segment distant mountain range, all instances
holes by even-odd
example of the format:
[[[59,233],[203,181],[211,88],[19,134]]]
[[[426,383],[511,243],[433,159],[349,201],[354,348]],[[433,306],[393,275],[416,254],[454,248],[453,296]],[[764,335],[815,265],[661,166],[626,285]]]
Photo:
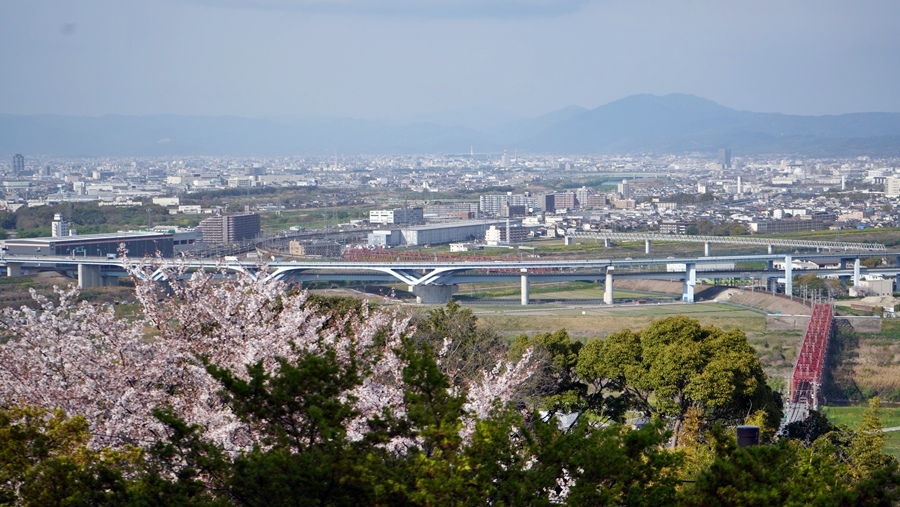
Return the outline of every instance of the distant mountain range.
[[[900,113],[862,113],[821,116],[804,116],[738,111],[692,95],[674,94],[664,96],[635,95],[590,110],[573,106],[534,118],[514,118],[496,111],[469,111],[411,118],[407,122],[318,117],[286,117],[257,119],[228,116],[209,117],[176,115],[79,117],[48,115],[0,115],[0,155],[17,153],[64,156],[172,156],[205,155],[252,156],[294,155],[456,153],[499,153],[505,148],[525,153],[578,154],[714,152],[721,148],[730,148],[734,154],[778,154],[808,156],[900,156]]]

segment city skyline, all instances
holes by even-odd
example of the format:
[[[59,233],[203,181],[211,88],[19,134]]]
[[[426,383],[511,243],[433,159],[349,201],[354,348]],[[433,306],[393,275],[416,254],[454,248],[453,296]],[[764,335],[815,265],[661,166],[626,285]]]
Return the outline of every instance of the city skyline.
[[[891,25],[900,14],[900,4],[885,0],[868,0],[851,4],[836,1],[686,2],[672,3],[608,0],[508,0],[490,3],[410,0],[322,2],[302,0],[167,0],[152,2],[13,0],[0,4],[0,63],[7,72],[0,84],[0,113],[83,115],[88,116],[169,114],[246,116],[313,115],[399,119],[458,110],[494,110],[510,116],[533,117],[573,105],[591,109],[634,94],[690,93],[738,110],[818,116],[856,112],[900,112],[900,97],[894,92],[900,79],[900,39]]]

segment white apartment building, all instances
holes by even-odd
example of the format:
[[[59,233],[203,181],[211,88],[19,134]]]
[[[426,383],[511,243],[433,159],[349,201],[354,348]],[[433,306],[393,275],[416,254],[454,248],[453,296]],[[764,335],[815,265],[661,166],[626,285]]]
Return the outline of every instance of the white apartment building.
[[[900,196],[900,177],[889,177],[885,179],[885,195],[888,197],[896,197]]]

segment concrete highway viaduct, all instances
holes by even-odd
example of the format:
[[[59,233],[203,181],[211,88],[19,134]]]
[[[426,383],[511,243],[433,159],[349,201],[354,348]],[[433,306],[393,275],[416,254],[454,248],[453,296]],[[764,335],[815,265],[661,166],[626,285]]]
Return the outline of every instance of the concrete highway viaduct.
[[[270,262],[264,266],[249,262],[204,260],[176,260],[187,270],[209,270],[242,271],[257,277],[297,282],[326,281],[341,281],[405,283],[420,303],[446,303],[463,283],[516,281],[521,284],[521,305],[529,304],[529,284],[534,281],[584,281],[605,283],[604,301],[611,304],[614,279],[653,279],[682,281],[682,301],[694,302],[694,288],[700,278],[714,279],[751,278],[772,289],[782,286],[785,293],[792,294],[793,254],[762,254],[647,259],[522,260],[439,262],[402,262],[281,261]],[[124,262],[136,267],[143,262],[139,259],[84,257],[47,257],[4,256],[0,261],[9,276],[16,276],[24,271],[53,270],[77,274],[79,286],[83,288],[111,284],[114,279],[128,274]],[[804,260],[839,259],[834,268],[816,270],[820,276],[832,276],[850,279],[858,286],[862,274],[896,277],[900,283],[900,267],[861,268],[861,259],[875,255],[900,257],[900,252],[890,253],[867,250],[804,254],[795,256]],[[167,271],[158,269],[141,275],[157,280],[165,279]],[[739,265],[748,263],[766,268],[741,269]],[[784,267],[776,270],[773,265],[782,262]],[[738,267],[725,269],[720,266],[733,264]]]

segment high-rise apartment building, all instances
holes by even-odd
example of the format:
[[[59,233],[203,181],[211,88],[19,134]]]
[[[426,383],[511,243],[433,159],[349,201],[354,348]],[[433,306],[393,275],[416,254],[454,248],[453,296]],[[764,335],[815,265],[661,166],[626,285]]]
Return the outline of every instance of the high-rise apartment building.
[[[243,213],[241,214],[227,214],[215,215],[200,222],[199,227],[203,233],[203,241],[208,244],[226,244],[256,238],[260,232],[260,215],[253,213]]]
[[[498,216],[502,213],[504,206],[525,206],[527,211],[533,208],[538,204],[536,198],[530,195],[506,193],[508,194],[489,194],[481,195],[479,199],[479,209],[482,214],[488,216]]]
[[[54,214],[53,220],[51,224],[51,237],[65,237],[70,235],[70,230],[68,222],[63,219],[61,214]]]
[[[569,191],[564,192],[559,192],[555,193],[554,204],[555,210],[559,211],[564,209],[567,210],[572,210],[576,208],[576,193]]]

